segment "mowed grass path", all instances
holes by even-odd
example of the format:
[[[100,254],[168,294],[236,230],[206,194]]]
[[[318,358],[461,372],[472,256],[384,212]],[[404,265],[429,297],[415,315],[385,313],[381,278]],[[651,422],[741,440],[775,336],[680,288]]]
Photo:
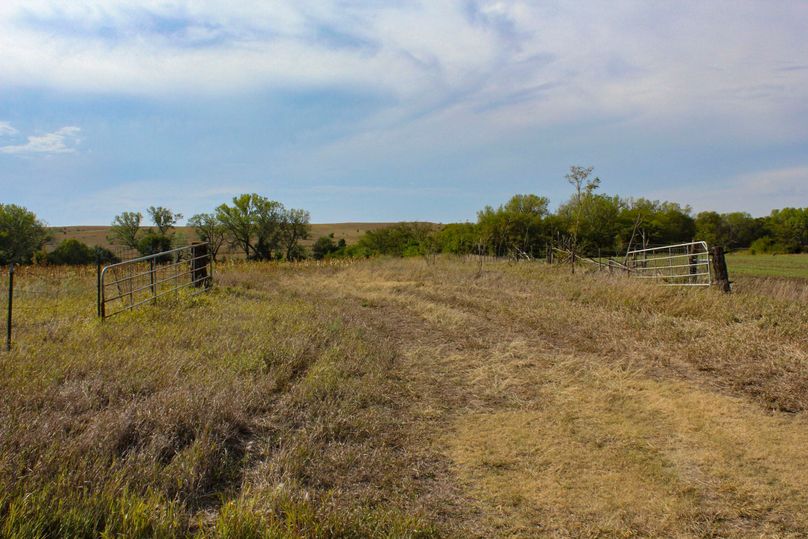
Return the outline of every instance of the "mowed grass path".
[[[538,264],[473,264],[446,258],[431,264],[413,259],[371,261],[344,267],[238,264],[219,267],[217,289],[211,294],[164,303],[102,324],[93,319],[92,273],[73,275],[76,288],[55,288],[48,276],[19,276],[29,287],[30,305],[22,304],[17,350],[0,358],[4,374],[0,426],[3,534],[85,534],[248,536],[803,536],[808,534],[808,418],[808,304],[779,288],[776,296],[648,286],[605,275],[574,275]],[[34,301],[34,291],[51,289],[50,297]]]

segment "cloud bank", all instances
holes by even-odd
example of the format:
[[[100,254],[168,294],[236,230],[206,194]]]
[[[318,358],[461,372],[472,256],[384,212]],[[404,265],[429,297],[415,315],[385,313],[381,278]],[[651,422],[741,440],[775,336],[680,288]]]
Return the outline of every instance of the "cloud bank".
[[[27,137],[27,142],[23,144],[0,146],[0,153],[11,154],[55,154],[72,153],[76,151],[76,145],[80,142],[79,135],[81,128],[74,126],[65,126],[53,132],[42,135],[33,135]],[[18,131],[6,123],[6,134],[16,134]],[[0,133],[3,133],[3,124],[0,122]]]
[[[804,135],[806,128],[792,121],[794,110],[805,112],[805,88],[808,84],[808,40],[803,39],[808,3],[730,2],[629,2],[589,3],[465,0],[443,2],[245,1],[236,3],[214,0],[206,2],[111,0],[5,0],[0,9],[0,79],[16,84],[75,91],[176,97],[183,94],[235,94],[269,88],[347,87],[384,93],[400,105],[390,112],[408,115],[458,106],[470,114],[487,114],[507,123],[554,122],[593,116],[643,117],[647,123],[672,122],[699,114],[732,117],[740,130],[758,126],[762,119]]]

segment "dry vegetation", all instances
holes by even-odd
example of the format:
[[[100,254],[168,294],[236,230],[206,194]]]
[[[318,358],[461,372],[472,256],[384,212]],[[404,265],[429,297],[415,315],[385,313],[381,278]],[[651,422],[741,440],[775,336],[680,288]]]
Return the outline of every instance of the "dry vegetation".
[[[67,284],[57,285],[52,270],[23,269],[18,277],[20,299],[15,351],[0,356],[4,376],[0,383],[0,533],[7,536],[125,535],[278,536],[805,536],[808,532],[808,418],[808,303],[801,283],[771,287],[748,279],[729,297],[715,291],[656,287],[601,275],[574,275],[538,264],[473,264],[447,258],[428,265],[422,260],[377,260],[340,266],[238,263],[219,266],[217,288],[208,295],[176,299],[101,323],[94,319],[94,274],[87,270],[59,270]]]

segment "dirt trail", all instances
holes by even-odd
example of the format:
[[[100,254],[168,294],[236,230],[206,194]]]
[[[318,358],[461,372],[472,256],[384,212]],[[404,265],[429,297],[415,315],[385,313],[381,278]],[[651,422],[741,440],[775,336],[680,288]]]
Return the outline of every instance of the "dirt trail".
[[[423,494],[418,503],[459,535],[658,535],[681,536],[808,533],[808,516],[802,514],[808,483],[798,464],[808,458],[808,431],[804,415],[771,414],[730,381],[724,381],[681,356],[688,332],[707,332],[733,340],[735,328],[717,326],[696,318],[682,318],[678,332],[654,323],[654,316],[665,317],[664,307],[644,318],[602,302],[588,306],[554,297],[552,277],[547,283],[530,282],[493,270],[478,278],[472,268],[453,267],[455,280],[438,277],[439,273],[412,263],[398,266],[355,267],[339,273],[323,273],[314,285],[310,276],[285,282],[297,292],[337,303],[346,316],[395,348],[400,359],[393,373],[407,412],[403,418]],[[787,338],[777,345],[799,363],[805,350]],[[639,323],[646,323],[644,336],[623,347],[615,344],[636,334]],[[552,312],[541,311],[543,293],[557,300]],[[577,323],[575,336],[568,327]]]

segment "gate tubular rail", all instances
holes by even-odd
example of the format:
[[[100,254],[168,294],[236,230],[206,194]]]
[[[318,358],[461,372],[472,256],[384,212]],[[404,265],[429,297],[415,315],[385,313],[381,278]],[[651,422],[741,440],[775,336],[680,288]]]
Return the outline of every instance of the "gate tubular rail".
[[[671,286],[710,286],[712,282],[710,255],[706,241],[695,241],[686,243],[628,251],[626,255],[626,266],[630,275],[639,278],[657,280],[664,284]],[[680,263],[683,258],[687,259],[687,263]]]
[[[193,295],[206,291],[212,285],[213,271],[212,261],[207,243],[196,243],[191,245],[133,259],[99,268],[98,277],[98,316],[103,319],[131,310],[141,305],[154,301],[158,298],[185,288],[199,289]],[[168,258],[171,262],[161,263]],[[112,280],[106,279],[111,274]]]

